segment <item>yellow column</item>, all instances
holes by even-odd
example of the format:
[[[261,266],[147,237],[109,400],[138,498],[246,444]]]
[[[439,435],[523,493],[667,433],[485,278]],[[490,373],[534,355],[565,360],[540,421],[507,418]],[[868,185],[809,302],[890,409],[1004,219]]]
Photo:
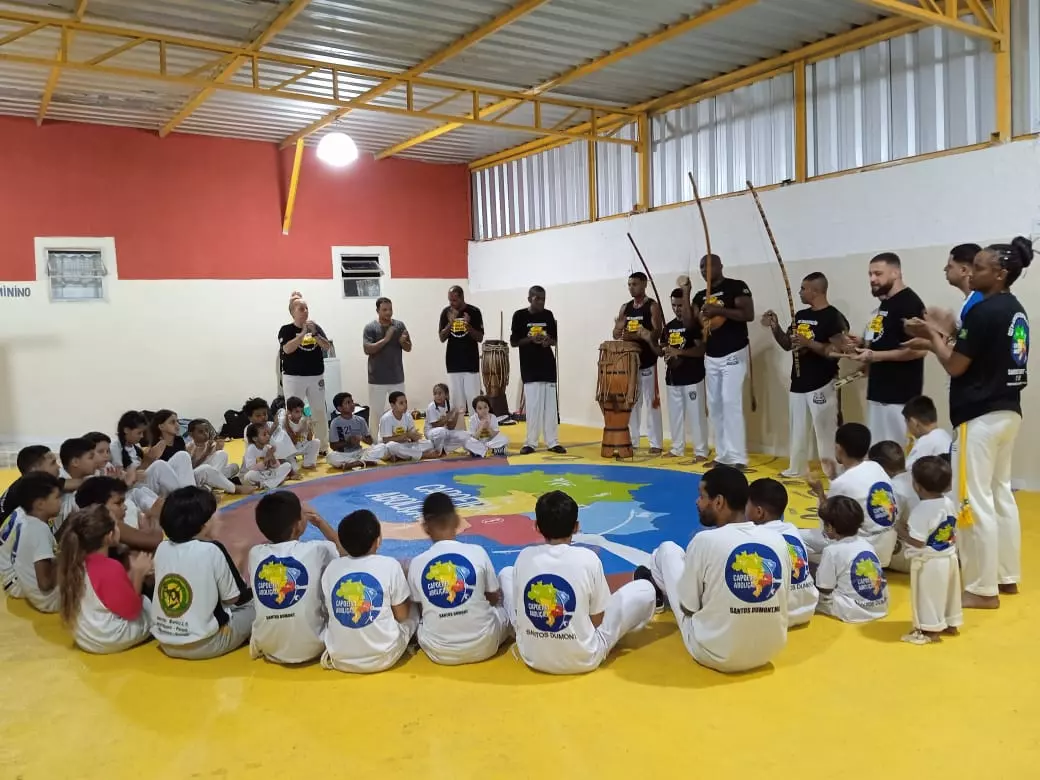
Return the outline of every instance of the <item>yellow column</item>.
[[[1010,0],[994,0],[994,20],[1000,34],[1000,40],[994,43],[995,58],[996,138],[1001,141],[1008,141],[1012,136],[1011,75],[1010,28]]]
[[[288,235],[290,230],[298,187],[304,148],[304,140],[302,137],[296,141],[294,161],[285,211],[282,230],[283,235]]]
[[[795,105],[794,130],[795,182],[805,182],[808,177],[808,151],[806,89],[806,62],[802,60],[795,64],[793,72],[794,80],[794,101]]]
[[[595,140],[586,141],[587,149],[588,191],[588,202],[589,222],[598,221],[598,183],[597,160],[596,153],[597,149]]]
[[[636,212],[647,212],[651,206],[651,131],[648,113],[644,112],[639,116],[637,123],[637,136],[638,144],[636,148],[637,155],[638,177]]]

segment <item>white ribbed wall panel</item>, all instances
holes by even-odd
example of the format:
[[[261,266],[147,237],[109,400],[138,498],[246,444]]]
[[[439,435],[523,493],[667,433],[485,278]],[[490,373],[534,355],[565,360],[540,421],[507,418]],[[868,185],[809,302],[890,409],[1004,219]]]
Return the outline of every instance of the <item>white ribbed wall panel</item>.
[[[602,218],[619,214],[632,212],[638,200],[638,156],[634,147],[617,144],[597,143],[597,188],[598,216]],[[615,137],[636,140],[638,135],[637,124],[631,124],[624,127],[616,133]]]
[[[1016,0],[1011,7],[1012,17],[1011,22],[1013,135],[1023,135],[1040,132],[1040,0]]]

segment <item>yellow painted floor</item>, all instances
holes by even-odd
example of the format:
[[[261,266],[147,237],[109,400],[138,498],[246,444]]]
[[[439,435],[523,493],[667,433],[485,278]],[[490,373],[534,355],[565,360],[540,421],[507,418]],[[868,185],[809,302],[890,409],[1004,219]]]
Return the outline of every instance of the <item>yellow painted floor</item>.
[[[313,667],[289,669],[250,660],[245,649],[213,662],[167,660],[152,643],[118,656],[95,657],[76,651],[56,616],[37,615],[19,601],[0,606],[0,780],[46,780],[185,780],[189,778],[480,778],[661,778],[772,777],[1040,778],[1040,678],[1030,651],[1040,644],[1039,600],[1030,580],[995,613],[968,612],[963,635],[936,646],[916,647],[898,641],[909,625],[908,578],[890,574],[893,608],[887,620],[855,628],[818,616],[809,627],[792,632],[788,646],[770,669],[731,678],[700,668],[686,654],[670,614],[660,615],[646,632],[628,637],[602,669],[582,678],[554,678],[529,671],[506,651],[488,663],[460,668],[437,667],[420,654],[391,672],[369,677],[347,676]],[[1020,493],[1026,575],[1040,567],[1040,496]],[[564,444],[594,441],[599,432],[563,426]],[[787,463],[763,457],[752,462],[759,476],[775,473]],[[597,446],[573,447],[572,453],[598,459]],[[807,495],[794,496],[796,509],[808,509]],[[522,438],[520,426],[507,429],[514,443]],[[0,473],[0,486],[14,476]]]

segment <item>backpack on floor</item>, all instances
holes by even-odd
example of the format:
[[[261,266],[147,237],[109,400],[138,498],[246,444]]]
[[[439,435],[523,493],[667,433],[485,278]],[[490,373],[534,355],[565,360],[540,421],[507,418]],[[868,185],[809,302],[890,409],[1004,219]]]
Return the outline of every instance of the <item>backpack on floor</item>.
[[[247,416],[240,410],[232,410],[230,409],[224,412],[224,423],[220,431],[220,437],[227,439],[240,439],[244,437],[245,430],[249,422]]]

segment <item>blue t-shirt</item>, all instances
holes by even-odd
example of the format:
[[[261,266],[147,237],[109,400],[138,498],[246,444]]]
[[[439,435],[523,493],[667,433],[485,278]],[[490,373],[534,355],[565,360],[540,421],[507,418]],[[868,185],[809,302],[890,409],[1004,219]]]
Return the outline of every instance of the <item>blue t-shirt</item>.
[[[356,436],[363,438],[369,436],[369,429],[365,420],[358,416],[354,415],[348,418],[338,415],[332,422],[330,428],[330,442],[346,441],[350,438]],[[352,446],[348,445],[345,451],[353,451],[361,448],[359,444]]]
[[[964,318],[973,307],[983,300],[983,297],[981,293],[977,291],[973,291],[967,298],[962,306],[959,316],[959,323],[957,324],[963,323]]]

